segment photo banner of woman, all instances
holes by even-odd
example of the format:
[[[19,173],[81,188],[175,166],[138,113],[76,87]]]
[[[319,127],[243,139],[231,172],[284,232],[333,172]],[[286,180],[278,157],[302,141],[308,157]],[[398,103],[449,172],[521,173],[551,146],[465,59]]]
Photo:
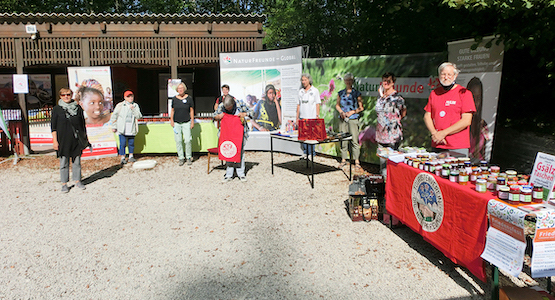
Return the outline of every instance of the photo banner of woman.
[[[113,101],[111,73],[111,69],[107,66],[100,67],[67,67],[69,86],[73,93],[75,101],[81,106],[85,114],[85,119],[88,137],[93,147],[93,153],[83,152],[83,158],[94,158],[112,156],[117,156],[117,146],[115,136],[112,131],[110,119],[113,107]]]

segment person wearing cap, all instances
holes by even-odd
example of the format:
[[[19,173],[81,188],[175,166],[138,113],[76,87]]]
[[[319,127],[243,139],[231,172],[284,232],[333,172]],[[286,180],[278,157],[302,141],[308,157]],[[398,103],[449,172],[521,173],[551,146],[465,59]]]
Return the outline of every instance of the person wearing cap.
[[[128,147],[129,157],[129,162],[135,162],[136,160],[133,155],[134,149],[134,139],[138,132],[138,119],[143,118],[138,104],[134,102],[134,95],[132,91],[129,90],[124,92],[124,100],[116,105],[111,117],[112,129],[113,132],[117,132],[119,136],[119,150],[118,152],[121,157],[121,164],[127,164],[126,153],[126,146]]]
[[[192,130],[194,126],[194,100],[186,93],[187,89],[186,85],[182,82],[177,87],[178,95],[172,98],[171,104],[170,123],[173,128],[179,162],[179,166],[184,165],[186,157],[188,166],[192,164]],[[183,143],[185,143],[185,156],[183,149]]]
[[[251,121],[252,126],[254,131],[271,131],[280,129],[281,119],[281,109],[280,105],[279,100],[276,96],[276,90],[273,84],[268,84],[265,89],[265,95],[262,100],[258,102],[254,109],[254,115]]]

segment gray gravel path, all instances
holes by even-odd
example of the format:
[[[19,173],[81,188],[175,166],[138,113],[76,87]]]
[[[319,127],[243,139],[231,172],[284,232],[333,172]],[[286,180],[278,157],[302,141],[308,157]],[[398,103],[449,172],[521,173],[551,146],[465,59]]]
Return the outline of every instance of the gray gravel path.
[[[2,191],[0,226],[0,298],[12,299],[364,299],[489,299],[489,285],[479,282],[465,270],[454,265],[439,252],[406,227],[391,229],[378,222],[351,222],[346,213],[343,201],[347,199],[348,180],[342,172],[325,166],[337,164],[333,159],[317,156],[316,186],[311,189],[306,175],[302,174],[303,164],[294,156],[279,154],[274,157],[279,165],[272,177],[268,152],[246,152],[248,182],[243,183],[236,179],[228,183],[221,183],[224,171],[218,168],[206,175],[206,155],[195,161],[192,166],[178,167],[175,157],[157,157],[159,163],[153,170],[134,170],[128,165],[120,169],[85,173],[87,190],[71,189],[68,194],[61,194],[58,170],[10,167],[0,171]]]

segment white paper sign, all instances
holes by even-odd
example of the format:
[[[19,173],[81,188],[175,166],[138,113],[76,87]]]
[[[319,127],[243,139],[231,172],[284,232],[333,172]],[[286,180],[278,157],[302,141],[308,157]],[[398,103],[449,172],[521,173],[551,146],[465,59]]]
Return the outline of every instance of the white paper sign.
[[[29,93],[28,79],[28,75],[24,74],[13,74],[13,87],[14,93],[21,93],[25,94]]]
[[[520,241],[492,227],[490,227],[487,234],[486,245],[481,257],[492,264],[516,277],[519,275],[522,270],[526,243]]]
[[[555,182],[555,156],[540,152],[538,152],[535,161],[534,166],[532,170],[530,181],[535,186],[540,186],[548,189],[549,192],[547,200],[552,197],[553,189]]]
[[[550,277],[555,275],[555,242],[542,242],[538,243],[534,243],[533,254],[531,261],[531,269],[533,278],[546,277]]]

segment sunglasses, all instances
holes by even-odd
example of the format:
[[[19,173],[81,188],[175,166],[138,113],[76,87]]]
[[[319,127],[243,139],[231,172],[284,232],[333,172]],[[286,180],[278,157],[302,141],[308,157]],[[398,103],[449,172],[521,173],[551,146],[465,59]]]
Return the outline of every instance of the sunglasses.
[[[67,94],[59,94],[62,96],[70,96],[73,94],[69,93]]]

